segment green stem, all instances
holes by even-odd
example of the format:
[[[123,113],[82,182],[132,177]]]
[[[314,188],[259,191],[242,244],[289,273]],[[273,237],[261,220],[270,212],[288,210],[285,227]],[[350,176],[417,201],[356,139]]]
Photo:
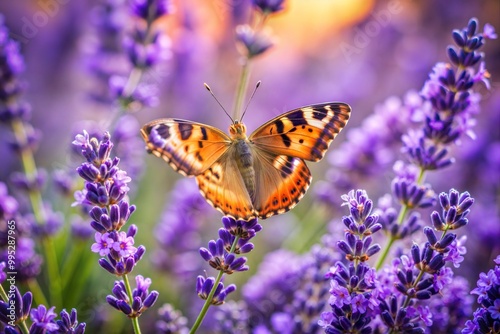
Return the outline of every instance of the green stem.
[[[27,326],[26,321],[21,321],[23,322],[18,323],[18,326],[21,330],[23,334],[29,334],[29,330]]]
[[[214,285],[209,294],[194,324],[189,333],[190,334],[195,334],[197,330],[201,324],[210,306],[217,287],[223,276],[224,272],[221,270],[216,278]]]
[[[389,239],[376,263],[375,267],[377,271],[382,267],[385,261],[392,246],[396,239],[391,236]]]
[[[420,167],[420,171],[417,179],[417,184],[420,185],[422,184],[424,179],[425,173],[425,169],[421,168]]]
[[[127,275],[123,275],[123,279],[124,283],[130,303],[132,303],[133,299],[132,291],[129,280]],[[132,317],[131,319],[135,334],[140,334],[141,332],[138,320],[138,317]]]
[[[250,61],[247,57],[242,61],[244,61],[239,79],[237,88],[236,92],[235,101],[233,108],[233,120],[237,120],[239,119],[238,115],[241,111],[248,84],[248,81],[250,69]]]
[[[8,300],[8,296],[4,289],[2,285],[0,285],[0,299],[1,297],[2,301],[7,302]]]

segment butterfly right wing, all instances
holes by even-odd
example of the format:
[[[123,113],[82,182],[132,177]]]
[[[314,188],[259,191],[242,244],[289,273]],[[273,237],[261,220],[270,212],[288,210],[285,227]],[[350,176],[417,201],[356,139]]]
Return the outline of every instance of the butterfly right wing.
[[[226,153],[231,146],[231,138],[217,128],[200,123],[178,119],[159,119],[148,123],[141,130],[141,134],[146,143],[148,152],[152,153],[168,162],[171,167],[176,171],[186,176],[196,176],[202,174],[208,169],[222,156]]]

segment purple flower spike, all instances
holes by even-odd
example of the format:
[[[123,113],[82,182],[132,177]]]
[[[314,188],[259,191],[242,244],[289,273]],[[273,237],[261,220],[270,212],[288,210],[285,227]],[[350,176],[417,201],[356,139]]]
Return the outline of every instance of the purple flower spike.
[[[224,303],[227,296],[228,295],[236,290],[236,287],[233,283],[225,288],[222,282],[219,282],[216,289],[215,293],[211,301],[211,305],[220,305]],[[198,276],[197,281],[197,292],[199,297],[205,300],[207,299],[215,283],[215,278],[211,277],[206,278],[202,276]]]
[[[121,281],[116,281],[112,291],[115,296],[107,295],[107,301],[111,306],[127,315],[129,317],[139,317],[144,311],[153,306],[158,298],[159,294],[157,291],[153,291],[149,292],[148,290],[151,283],[151,280],[140,275],[136,276],[136,287],[132,292],[133,297],[131,303],[126,291],[125,284]]]

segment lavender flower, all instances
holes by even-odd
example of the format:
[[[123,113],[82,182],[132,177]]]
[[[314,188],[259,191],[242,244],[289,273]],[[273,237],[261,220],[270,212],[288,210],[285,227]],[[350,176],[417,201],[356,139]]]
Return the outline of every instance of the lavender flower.
[[[30,316],[33,323],[29,331],[35,333],[53,332],[59,329],[59,326],[55,323],[54,319],[55,319],[57,315],[54,311],[55,307],[52,307],[48,309],[43,305],[39,305],[38,307],[31,310]]]
[[[85,332],[86,324],[84,323],[78,323],[77,316],[77,311],[73,308],[69,314],[65,309],[60,312],[60,320],[56,320],[56,323],[59,329],[54,333],[63,334],[82,334]]]
[[[448,46],[448,54],[451,64],[438,63],[421,91],[422,96],[431,103],[432,109],[425,116],[422,132],[411,132],[403,138],[404,149],[412,162],[424,170],[431,170],[444,168],[452,163],[453,159],[448,157],[448,150],[447,145],[458,140],[463,135],[473,136],[472,128],[473,118],[477,111],[477,104],[479,100],[476,93],[472,90],[479,81],[485,82],[487,87],[489,86],[487,73],[482,64],[480,69],[477,73],[475,67],[485,56],[477,51],[484,45],[485,39],[493,35],[477,32],[477,19],[471,19],[467,27],[461,30],[454,30],[452,35],[457,47]]]
[[[130,225],[127,232],[120,231],[135,210],[135,206],[128,203],[127,196],[129,189],[127,185],[131,180],[124,171],[119,168],[119,158],[111,158],[111,151],[113,147],[109,133],[105,133],[103,140],[99,141],[95,137],[91,138],[85,130],[82,135],[77,135],[73,144],[79,147],[86,160],[77,170],[80,175],[84,180],[85,190],[74,195],[81,204],[93,205],[88,214],[93,220],[91,225],[96,231],[95,242],[90,249],[104,258],[99,259],[99,265],[110,273],[115,275],[124,277],[123,281],[116,282],[113,291],[114,296],[107,296],[107,301],[111,306],[127,315],[134,324],[134,328],[138,328],[137,318],[155,303],[159,295],[157,291],[149,292],[150,279],[145,279],[140,275],[136,276],[136,289],[129,295],[126,287],[129,283],[127,276],[141,259],[145,252],[145,246],[134,247],[137,229],[136,225]]]
[[[9,297],[8,301],[0,301],[0,321],[6,324],[13,321],[16,325],[27,319],[30,313],[33,297],[31,292],[27,292],[22,296],[19,291],[15,286],[14,291],[9,292]],[[10,305],[14,305],[14,312],[12,312],[12,306]]]
[[[149,287],[151,284],[151,280],[140,275],[136,275],[136,287],[132,293],[133,298],[131,301],[129,298],[123,281],[116,281],[113,290],[114,296],[108,295],[106,299],[109,304],[113,307],[127,315],[128,317],[133,318],[139,317],[144,311],[153,306],[158,298],[159,294],[157,291],[153,291],[149,292]]]
[[[343,331],[356,331],[362,333],[370,333],[373,329],[369,325],[372,317],[376,316],[380,301],[377,298],[378,294],[376,290],[377,284],[377,278],[374,270],[367,265],[366,261],[380,250],[379,244],[372,245],[372,234],[380,230],[382,226],[377,223],[379,217],[372,214],[373,203],[368,197],[364,190],[352,191],[341,197],[349,208],[350,216],[342,218],[348,229],[345,234],[345,239],[338,242],[337,247],[346,255],[346,259],[351,263],[347,266],[339,260],[325,276],[330,279],[330,304],[332,311],[322,313],[321,319],[318,323],[326,333],[335,333]]]
[[[228,285],[225,289],[222,282],[218,283],[215,287],[215,282],[216,282],[215,278],[211,277],[206,278],[200,275],[197,279],[196,291],[201,299],[206,300],[213,305],[220,305],[224,303],[226,296],[236,290],[236,285],[232,284]],[[211,300],[208,300],[211,292],[214,288],[214,285],[215,291]]]
[[[476,287],[471,293],[478,295],[477,301],[480,305],[474,313],[474,318],[466,323],[462,333],[483,333],[496,332],[500,331],[500,256],[498,256],[494,261],[496,265],[493,269],[489,270],[488,273],[481,273]]]

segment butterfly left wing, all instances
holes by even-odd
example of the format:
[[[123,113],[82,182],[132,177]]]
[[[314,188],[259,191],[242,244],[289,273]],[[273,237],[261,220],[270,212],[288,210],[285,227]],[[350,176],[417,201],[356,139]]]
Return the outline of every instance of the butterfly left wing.
[[[322,159],[330,144],[336,136],[345,126],[350,116],[351,109],[349,105],[342,103],[324,103],[304,107],[293,110],[276,117],[263,125],[253,132],[249,138],[250,142],[260,149],[276,155],[282,155],[294,157],[312,161],[318,161]]]
[[[166,160],[174,170],[186,176],[196,176],[202,174],[220,158],[228,150],[231,145],[231,139],[223,132],[214,127],[200,123],[178,119],[159,119],[145,124],[141,130],[142,136],[146,143],[148,151],[153,154]]]

